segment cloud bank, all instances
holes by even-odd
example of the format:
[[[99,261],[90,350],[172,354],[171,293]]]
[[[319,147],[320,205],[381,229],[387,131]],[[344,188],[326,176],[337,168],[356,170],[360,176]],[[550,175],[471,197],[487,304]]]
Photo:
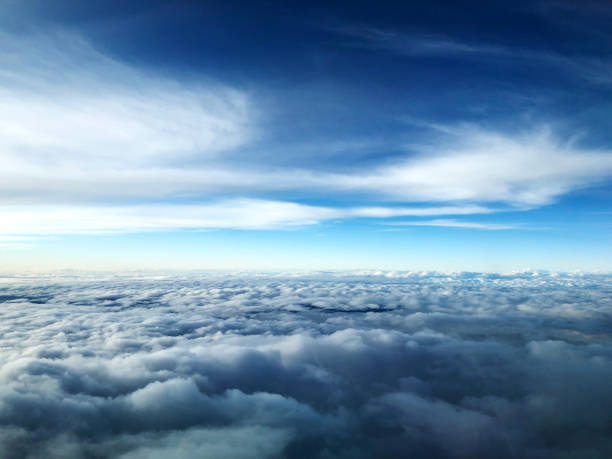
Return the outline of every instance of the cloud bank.
[[[363,273],[299,276],[277,275],[147,274],[81,274],[6,276],[0,278],[0,355],[0,457],[55,458],[102,457],[144,458],[171,457],[302,457],[307,458],[413,457],[604,458],[610,455],[612,353],[609,309],[612,278],[601,275],[546,274],[529,271],[506,275],[419,273]]]

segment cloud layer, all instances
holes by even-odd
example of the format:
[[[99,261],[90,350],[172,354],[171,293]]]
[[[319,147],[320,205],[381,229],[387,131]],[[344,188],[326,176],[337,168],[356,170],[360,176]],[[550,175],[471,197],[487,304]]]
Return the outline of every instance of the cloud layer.
[[[411,457],[609,457],[610,451],[612,353],[609,306],[612,283],[609,276],[552,274],[528,272],[505,275],[413,273],[365,273],[292,276],[285,274],[253,275],[73,274],[1,278],[0,456],[37,458],[106,457],[303,457],[318,458],[400,457],[410,452]]]
[[[208,227],[252,228],[289,226],[332,218],[418,216],[418,211],[389,208],[389,203],[427,203],[421,216],[481,213],[485,204],[522,209],[549,204],[575,189],[605,183],[612,174],[612,155],[609,151],[588,150],[559,139],[545,123],[521,131],[503,132],[466,124],[434,127],[427,141],[397,147],[404,153],[376,162],[357,165],[350,152],[316,168],[293,165],[265,153],[266,148],[279,148],[263,129],[269,115],[254,94],[202,78],[195,80],[176,75],[153,75],[151,71],[109,56],[76,34],[56,30],[21,36],[1,33],[4,46],[0,54],[0,157],[2,164],[0,187],[0,219],[10,222],[25,209],[41,223],[40,228],[64,228],[66,233],[83,232],[78,222],[97,211],[104,217],[97,227],[86,231],[103,231],[110,220],[113,231]],[[321,202],[321,197],[333,197],[333,202],[352,202],[350,211],[290,202],[296,195],[304,202]],[[264,207],[261,221],[252,222],[235,210],[247,201],[260,203],[249,207]],[[35,232],[27,225],[25,231],[16,223],[1,232],[9,236]],[[78,216],[71,225],[66,218],[59,224],[54,220],[62,213]],[[151,222],[150,213],[165,214],[164,221]]]

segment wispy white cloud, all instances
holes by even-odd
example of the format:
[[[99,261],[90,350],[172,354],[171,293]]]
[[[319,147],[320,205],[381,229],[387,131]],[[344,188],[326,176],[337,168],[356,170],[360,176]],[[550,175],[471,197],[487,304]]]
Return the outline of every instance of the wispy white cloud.
[[[29,234],[211,228],[263,228],[313,224],[330,219],[462,215],[493,212],[484,202],[521,209],[548,204],[570,191],[609,179],[612,175],[612,152],[579,149],[574,143],[561,142],[547,126],[518,133],[490,131],[471,125],[439,126],[429,142],[411,146],[404,156],[383,164],[347,170],[323,170],[272,165],[255,157],[232,161],[232,153],[259,136],[252,98],[248,94],[217,83],[184,83],[156,77],[104,55],[74,35],[64,34],[18,38],[4,34],[0,63],[0,204],[3,208],[1,234]],[[340,201],[349,194],[363,196],[369,205],[346,208],[331,208],[286,202],[287,191],[309,197],[333,194]],[[187,204],[184,198],[215,199],[216,204],[200,206]],[[425,202],[428,207],[371,205],[391,201],[398,203]],[[265,194],[270,200],[240,199],[235,196],[251,198]],[[179,205],[153,203],[170,198]]]
[[[64,174],[102,170],[119,172],[157,164],[172,164],[193,156],[209,157],[244,143],[251,133],[248,95],[217,83],[182,84],[170,79],[156,77],[102,54],[77,35],[61,33],[49,33],[25,38],[1,34],[3,45],[0,55],[0,143],[4,172],[35,176],[48,168],[48,177],[66,178]]]
[[[511,135],[483,130],[474,125],[461,125],[447,128],[436,136],[442,138],[428,145],[420,145],[420,153],[397,163],[376,169],[371,172],[352,176],[336,176],[335,183],[340,187],[375,190],[398,199],[421,201],[500,201],[520,206],[537,206],[550,203],[560,196],[580,187],[589,186],[612,176],[612,153],[608,151],[581,150],[569,143],[563,143],[555,139],[550,128],[544,127],[538,130]]]
[[[91,234],[180,230],[193,230],[213,228],[246,229],[278,229],[317,224],[327,220],[347,218],[381,218],[409,216],[461,215],[491,213],[492,209],[479,206],[413,207],[372,207],[338,208],[305,205],[290,202],[247,199],[234,199],[204,205],[186,204],[158,204],[119,206],[89,206],[75,205],[53,206],[25,206],[0,208],[1,232],[8,236],[0,236],[0,242],[4,240],[13,242],[28,239],[20,235],[47,234]]]
[[[519,207],[546,205],[574,189],[596,184],[612,176],[612,154],[608,151],[582,150],[571,144],[558,141],[549,128],[544,128],[515,135],[488,131],[469,125],[450,127],[445,132],[432,134],[433,142],[416,146],[417,152],[393,163],[349,173],[286,168],[271,168],[260,165],[238,167],[218,162],[189,167],[168,166],[144,161],[131,165],[126,161],[89,161],[48,164],[53,155],[47,158],[39,151],[19,160],[28,164],[18,164],[10,159],[3,171],[0,193],[14,203],[18,200],[34,202],[98,200],[105,199],[153,198],[233,194],[246,195],[263,192],[282,192],[296,190],[313,196],[327,191],[344,195],[352,193],[368,194],[372,199],[390,199],[402,202],[503,202]]]
[[[458,41],[454,39],[435,35],[411,34],[404,33],[372,27],[354,26],[333,27],[334,32],[360,40],[361,45],[374,49],[378,49],[405,55],[416,56],[425,56],[438,55],[442,56],[455,55],[493,55],[506,54],[508,50],[504,47],[479,43],[470,43]]]
[[[440,57],[464,59],[483,59],[501,61],[521,62],[526,64],[555,67],[592,83],[608,85],[612,84],[612,60],[593,56],[570,56],[554,51],[543,49],[530,49],[504,44],[495,44],[483,42],[471,42],[447,36],[417,33],[408,33],[371,27],[355,26],[344,26],[331,29],[338,33],[355,39],[357,45],[375,50],[379,50],[409,57]]]
[[[417,216],[456,215],[483,214],[492,213],[496,211],[495,209],[476,205],[466,205],[462,206],[448,206],[426,207],[365,207],[342,209],[335,209],[339,216],[344,217],[358,217],[385,218],[409,216]]]
[[[414,221],[391,222],[387,224],[398,226],[430,226],[439,227],[462,228],[470,229],[493,230],[508,230],[525,229],[525,227],[513,224],[502,224],[490,223],[474,222],[460,221],[452,219],[434,219],[436,220]]]

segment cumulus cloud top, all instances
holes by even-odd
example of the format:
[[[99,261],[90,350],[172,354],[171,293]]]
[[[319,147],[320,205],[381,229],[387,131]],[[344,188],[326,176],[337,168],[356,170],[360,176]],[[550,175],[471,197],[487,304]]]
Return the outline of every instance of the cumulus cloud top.
[[[606,275],[555,274],[527,272],[503,275],[468,273],[371,273],[288,275],[163,274],[4,276],[1,283],[0,457],[238,457],[400,457],[410,450],[412,457],[608,457],[610,450],[612,351],[610,329],[611,277]]]

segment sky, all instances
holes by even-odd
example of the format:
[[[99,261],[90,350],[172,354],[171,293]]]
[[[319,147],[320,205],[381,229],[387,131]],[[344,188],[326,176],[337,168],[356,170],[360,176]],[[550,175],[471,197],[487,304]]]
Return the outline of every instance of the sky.
[[[612,6],[607,2],[536,1],[522,2],[303,2],[19,1],[4,1],[0,7],[0,265],[1,271],[59,269],[195,269],[304,270],[347,269],[508,271],[521,269],[612,271]]]

